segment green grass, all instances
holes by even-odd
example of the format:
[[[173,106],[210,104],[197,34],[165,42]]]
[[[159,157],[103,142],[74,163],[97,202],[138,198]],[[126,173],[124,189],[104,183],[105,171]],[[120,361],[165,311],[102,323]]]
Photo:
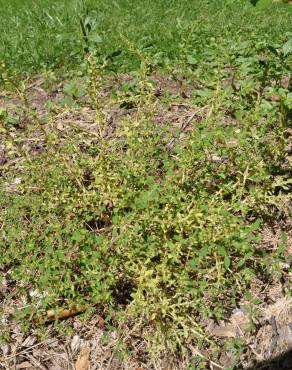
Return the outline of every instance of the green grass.
[[[141,336],[155,356],[165,350],[178,354],[188,350],[190,344],[215,350],[218,343],[205,332],[204,320],[211,318],[218,321],[227,317],[243,298],[252,305],[256,302],[249,292],[250,283],[256,277],[264,282],[284,274],[281,263],[287,260],[282,244],[276,252],[259,248],[261,226],[287,218],[290,185],[289,173],[283,164],[287,155],[287,130],[291,122],[291,90],[282,80],[289,77],[291,62],[290,5],[271,4],[254,7],[247,1],[120,1],[109,2],[23,1],[0,2],[4,21],[0,24],[1,57],[6,64],[1,66],[3,92],[17,95],[22,102],[15,111],[4,108],[0,111],[1,137],[6,144],[8,161],[2,168],[0,200],[2,235],[0,270],[8,274],[18,289],[13,294],[26,296],[27,309],[17,313],[19,318],[35,319],[42,315],[45,309],[79,306],[96,309],[106,317],[111,325],[131,327],[136,321]],[[65,87],[66,97],[62,105],[49,104],[50,115],[43,121],[28,104],[29,91],[21,73],[42,75],[50,86],[50,69],[57,73],[60,69],[72,78]],[[198,112],[189,124],[190,132],[182,139],[178,128],[174,129],[171,122],[160,123],[156,114],[165,114],[178,102]],[[157,78],[164,80],[169,76],[182,84],[188,92],[187,97],[164,90],[157,96]],[[82,128],[73,114],[85,107],[96,111],[95,132]],[[118,107],[135,108],[135,113],[121,120],[112,135],[107,114]],[[59,128],[60,113],[72,113],[72,121]],[[80,18],[88,34],[87,44],[80,28]],[[102,88],[110,85],[110,94],[105,97]],[[28,294],[31,290],[40,292],[33,297]],[[125,71],[132,77],[130,81],[124,78]],[[33,142],[40,151],[35,156]]]
[[[138,62],[130,54],[121,36],[125,36],[141,49],[146,48],[158,62],[164,64],[181,62],[181,52],[199,53],[210,45],[210,39],[214,38],[219,48],[221,43],[258,39],[267,39],[274,43],[283,38],[286,32],[290,31],[291,7],[286,4],[271,4],[265,7],[253,7],[249,1],[202,1],[198,0],[166,1],[130,1],[122,0],[110,3],[103,1],[55,1],[14,0],[9,2],[1,1],[0,50],[1,59],[9,66],[26,72],[30,70],[37,71],[44,69],[79,66],[83,59],[82,35],[79,21],[87,19],[92,25],[91,33],[92,45],[105,57],[116,51],[122,52],[115,60],[115,69],[132,69]]]

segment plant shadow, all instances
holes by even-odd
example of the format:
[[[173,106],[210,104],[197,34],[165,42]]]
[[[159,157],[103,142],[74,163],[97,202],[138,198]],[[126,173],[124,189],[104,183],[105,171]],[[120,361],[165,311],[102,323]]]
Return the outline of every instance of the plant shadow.
[[[246,370],[292,370],[292,349],[289,350],[281,355],[271,359],[259,362],[257,362]]]

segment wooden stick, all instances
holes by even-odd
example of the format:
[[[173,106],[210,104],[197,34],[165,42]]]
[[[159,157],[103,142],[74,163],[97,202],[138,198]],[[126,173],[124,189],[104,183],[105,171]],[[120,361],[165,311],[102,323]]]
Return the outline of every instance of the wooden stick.
[[[82,313],[86,310],[86,306],[82,306],[78,308],[66,309],[61,310],[60,312],[52,309],[47,311],[47,316],[45,320],[45,322],[52,322],[57,320],[61,320],[69,318],[81,313]]]

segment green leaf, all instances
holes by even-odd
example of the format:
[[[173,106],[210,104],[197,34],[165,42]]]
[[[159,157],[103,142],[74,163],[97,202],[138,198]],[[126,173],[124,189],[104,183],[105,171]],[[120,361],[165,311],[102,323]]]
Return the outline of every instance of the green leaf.
[[[251,232],[255,231],[259,228],[261,224],[261,220],[259,219],[257,219],[249,228],[249,232]]]
[[[246,276],[246,278],[252,279],[256,277],[256,274],[254,270],[250,268],[246,268],[244,271],[244,272]]]
[[[198,60],[191,55],[187,55],[187,63],[191,65],[195,65],[198,64]]]
[[[3,108],[0,108],[0,119],[5,119],[8,115],[7,110]]]
[[[82,240],[83,240],[83,236],[81,232],[78,230],[76,230],[73,234],[71,238],[72,241],[79,242]]]
[[[237,265],[238,268],[242,267],[245,263],[247,261],[243,258],[241,259],[240,259]]]
[[[258,2],[257,0],[256,7],[260,8],[264,8],[268,6],[272,3],[272,0],[259,0]]]
[[[227,256],[227,254],[226,250],[224,246],[219,246],[218,249],[219,254],[223,256]]]
[[[285,250],[286,244],[288,238],[287,234],[283,232],[281,235],[281,242],[280,242],[278,247],[276,251],[276,255],[279,256],[281,256]]]
[[[282,48],[284,56],[286,56],[290,53],[292,52],[292,39],[289,39],[283,46],[283,48]]]
[[[191,269],[195,269],[196,265],[197,265],[196,260],[197,259],[192,258],[194,259],[191,259],[188,263],[188,264]]]
[[[230,267],[231,261],[229,257],[229,256],[226,255],[224,258],[224,267],[227,269]]]
[[[91,42],[96,43],[102,43],[103,41],[102,37],[98,34],[90,34],[90,37],[89,38]]]
[[[207,256],[207,255],[209,251],[208,245],[205,245],[201,250],[199,255],[201,256],[199,257],[203,257]]]

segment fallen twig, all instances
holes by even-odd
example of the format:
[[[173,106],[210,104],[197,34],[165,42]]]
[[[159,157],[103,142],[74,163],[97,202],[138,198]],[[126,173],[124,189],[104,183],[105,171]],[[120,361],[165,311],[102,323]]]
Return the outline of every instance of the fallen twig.
[[[84,306],[80,306],[82,307],[69,309],[64,309],[60,311],[51,309],[47,311],[47,317],[45,318],[45,322],[51,322],[53,321],[66,319],[77,315],[78,314],[83,313],[86,309],[86,307]]]

